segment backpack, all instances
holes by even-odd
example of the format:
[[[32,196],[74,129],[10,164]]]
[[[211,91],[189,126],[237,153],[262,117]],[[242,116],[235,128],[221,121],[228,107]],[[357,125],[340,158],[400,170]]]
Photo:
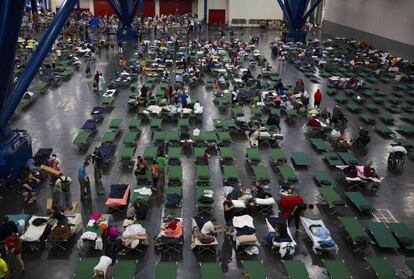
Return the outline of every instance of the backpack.
[[[66,175],[64,181],[61,177],[59,178],[61,181],[61,188],[62,192],[68,192],[70,190],[70,186],[71,182],[67,179],[67,177]]]

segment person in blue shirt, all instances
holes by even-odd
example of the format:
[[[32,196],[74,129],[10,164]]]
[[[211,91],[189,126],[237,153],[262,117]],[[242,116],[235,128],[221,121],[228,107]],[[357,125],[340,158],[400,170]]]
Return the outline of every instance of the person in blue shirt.
[[[87,174],[86,168],[89,166],[89,162],[88,161],[84,161],[82,165],[79,167],[78,172],[78,179],[80,186],[81,201],[82,200],[86,200],[91,199],[91,191],[89,178]]]

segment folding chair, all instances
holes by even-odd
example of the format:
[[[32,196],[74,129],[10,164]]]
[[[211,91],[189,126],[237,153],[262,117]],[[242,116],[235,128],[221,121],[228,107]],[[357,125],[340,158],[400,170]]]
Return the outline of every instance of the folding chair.
[[[234,118],[241,117],[243,117],[244,116],[243,107],[239,106],[232,109],[232,114]]]
[[[264,184],[268,184],[271,182],[271,178],[267,170],[264,166],[260,165],[256,165],[258,166],[253,166],[253,170],[255,178],[255,181],[259,181],[263,183]]]
[[[200,263],[200,273],[201,279],[223,279],[224,277],[219,263],[211,262],[212,263],[206,262],[202,263]]]
[[[285,112],[286,116],[286,120],[292,120],[297,117],[298,117],[297,111],[293,109],[286,109]]]
[[[178,147],[180,142],[180,133],[177,131],[169,131],[165,132],[166,141],[169,147],[170,146]]]
[[[393,121],[394,123],[394,118],[392,114],[388,113],[384,113],[386,112],[380,114],[380,118],[384,123],[391,124]]]
[[[285,268],[288,275],[288,278],[293,279],[309,279],[309,275],[304,264],[303,265],[302,261],[296,260],[284,260],[282,262]]]
[[[373,212],[375,210],[374,209],[370,202],[359,192],[345,192],[346,195],[355,206],[358,210],[360,212],[364,214],[369,214]]]
[[[377,278],[382,279],[391,279],[395,278],[395,279],[399,278],[397,274],[394,269],[385,258],[375,256],[371,256],[366,258],[367,262],[370,265],[366,268],[370,268],[376,274]]]
[[[301,152],[292,152],[291,155],[291,159],[294,165],[300,167],[306,167],[310,165],[310,161],[309,160],[306,156],[305,153]]]
[[[329,278],[336,279],[351,279],[352,277],[350,271],[343,260],[334,260],[324,259],[322,260],[327,270],[327,272],[329,276]]]
[[[354,217],[345,216],[339,218],[344,228],[347,233],[348,237],[347,239],[349,238],[351,239],[354,246],[357,247],[354,251],[355,252],[361,249],[365,248],[371,243],[368,235],[361,224],[356,217]]]
[[[313,173],[313,177],[318,187],[332,187],[332,188],[336,187],[336,183],[333,177],[326,171],[314,171]]]
[[[279,166],[278,168],[280,173],[282,177],[284,182],[298,182],[298,178],[294,170],[291,166]]]
[[[322,139],[318,138],[313,138],[309,140],[311,141],[311,143],[318,152],[328,152],[331,148],[330,143]]]
[[[414,258],[405,258],[405,265],[409,268],[401,273],[404,273],[407,277],[412,278],[414,277]]]
[[[410,250],[410,251],[414,250],[414,233],[406,224],[402,223],[388,223],[387,225],[388,227],[403,248],[404,247],[406,250]]]
[[[159,146],[163,146],[164,143],[167,142],[167,132],[163,131],[154,131],[153,136],[153,140],[154,144]]]
[[[177,275],[177,264],[174,262],[159,262],[156,264],[155,271],[155,279],[176,279]]]
[[[242,261],[243,269],[244,271],[249,273],[252,279],[264,279],[268,278],[266,274],[266,271],[263,261],[257,260],[249,260],[245,261]]]
[[[256,165],[260,163],[261,161],[261,156],[260,152],[258,148],[247,148],[246,151],[246,155],[247,161],[249,165]]]
[[[392,234],[388,229],[385,224],[377,222],[369,221],[367,221],[366,224],[368,228],[368,230],[371,234],[380,248],[389,248],[394,249],[399,248],[399,245]]]
[[[401,119],[405,121],[410,123],[414,123],[414,114],[412,113],[402,113],[401,115]]]
[[[233,162],[234,158],[234,153],[232,149],[233,148],[227,147],[221,147],[219,150],[221,162],[224,164],[231,164]]]
[[[380,109],[380,107],[372,103],[368,104],[365,107],[367,110],[373,113],[378,113]]]
[[[117,260],[112,270],[112,279],[133,279],[136,272],[136,267],[137,261],[135,260]]]

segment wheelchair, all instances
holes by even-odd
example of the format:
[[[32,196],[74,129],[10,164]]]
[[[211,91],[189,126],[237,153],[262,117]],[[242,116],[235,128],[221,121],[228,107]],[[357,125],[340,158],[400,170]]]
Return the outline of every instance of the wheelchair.
[[[387,163],[389,167],[392,167],[396,169],[401,169],[404,167],[405,161],[405,154],[402,152],[392,152],[394,153],[390,153],[388,159]]]

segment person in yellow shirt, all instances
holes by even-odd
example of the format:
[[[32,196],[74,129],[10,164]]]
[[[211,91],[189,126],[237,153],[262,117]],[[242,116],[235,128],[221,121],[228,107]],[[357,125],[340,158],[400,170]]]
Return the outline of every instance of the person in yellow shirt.
[[[1,258],[0,259],[0,279],[7,278],[8,272],[8,267],[6,262]]]

